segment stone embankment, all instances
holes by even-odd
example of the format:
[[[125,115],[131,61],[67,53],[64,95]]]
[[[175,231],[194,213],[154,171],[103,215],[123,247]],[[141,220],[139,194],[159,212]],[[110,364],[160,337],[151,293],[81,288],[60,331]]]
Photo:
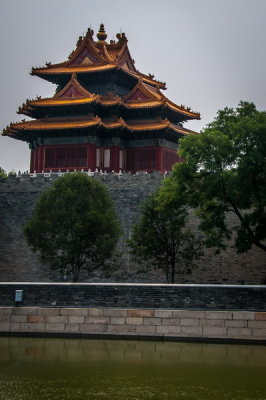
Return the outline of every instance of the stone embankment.
[[[196,285],[123,284],[93,283],[74,284],[58,283],[0,283],[0,333],[8,335],[73,335],[83,336],[92,335],[97,337],[122,336],[137,338],[177,339],[216,340],[238,340],[266,342],[266,286]]]
[[[266,312],[234,311],[203,311],[181,310],[141,309],[97,308],[74,308],[0,307],[0,333],[7,334],[58,336],[78,336],[107,337],[111,336],[129,338],[151,338],[161,340],[199,340],[238,341],[266,343]]]

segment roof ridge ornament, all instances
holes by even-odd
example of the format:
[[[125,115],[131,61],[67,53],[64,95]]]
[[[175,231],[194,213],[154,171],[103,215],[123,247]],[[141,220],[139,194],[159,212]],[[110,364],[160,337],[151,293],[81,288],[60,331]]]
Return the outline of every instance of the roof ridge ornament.
[[[107,35],[105,31],[104,25],[102,22],[100,25],[99,32],[97,33],[97,37],[99,41],[105,41],[107,37]]]
[[[93,38],[94,32],[91,28],[88,28],[87,33],[86,31],[86,36],[88,39],[88,36],[91,40]]]
[[[120,32],[122,33],[117,33],[116,38],[118,39],[118,43],[128,42],[127,41],[127,40],[126,36],[124,32]]]

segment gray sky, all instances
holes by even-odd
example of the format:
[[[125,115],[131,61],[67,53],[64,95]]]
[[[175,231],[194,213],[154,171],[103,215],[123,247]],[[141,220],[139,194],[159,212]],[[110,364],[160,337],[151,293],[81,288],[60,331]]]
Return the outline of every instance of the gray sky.
[[[44,66],[46,61],[54,63],[64,61],[75,47],[77,39],[90,27],[97,33],[100,23],[104,23],[109,40],[115,38],[116,33],[122,31],[126,33],[130,52],[135,61],[137,69],[144,73],[153,73],[158,80],[166,81],[168,89],[164,94],[171,100],[178,104],[184,104],[201,113],[202,121],[193,121],[184,125],[191,129],[199,130],[214,118],[217,110],[226,106],[235,107],[240,100],[253,101],[260,110],[266,110],[266,0],[107,0],[0,0],[1,100],[0,126],[1,130],[12,122],[18,121],[25,117],[16,114],[17,109],[28,98],[33,98],[37,95],[48,97],[54,94],[55,86],[39,78],[28,75],[32,66]],[[0,166],[9,171],[13,169],[24,171],[29,169],[29,152],[27,143],[0,136]]]

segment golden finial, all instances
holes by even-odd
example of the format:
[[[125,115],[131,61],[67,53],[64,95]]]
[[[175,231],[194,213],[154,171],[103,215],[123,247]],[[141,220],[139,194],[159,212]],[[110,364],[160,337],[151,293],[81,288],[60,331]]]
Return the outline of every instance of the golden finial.
[[[98,34],[97,32],[97,37],[99,41],[105,41],[107,37],[107,34],[105,32],[104,24],[100,24],[100,28]]]

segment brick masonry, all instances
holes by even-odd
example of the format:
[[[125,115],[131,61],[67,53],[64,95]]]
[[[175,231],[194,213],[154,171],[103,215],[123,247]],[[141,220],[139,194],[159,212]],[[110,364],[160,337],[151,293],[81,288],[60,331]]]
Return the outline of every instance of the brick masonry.
[[[266,312],[228,311],[197,311],[185,310],[131,309],[109,308],[49,308],[27,307],[0,307],[0,333],[7,335],[17,334],[70,335],[86,336],[91,335],[100,337],[109,336],[120,336],[138,338],[148,337],[160,339],[202,339],[209,340],[213,339],[220,340],[236,340],[266,342]]]
[[[23,175],[0,180],[0,281],[27,281],[31,282],[38,281],[57,281],[61,278],[55,271],[51,271],[48,267],[40,264],[37,255],[33,254],[25,242],[21,228],[30,217],[36,201],[40,194],[44,190],[57,178],[57,174],[39,175],[34,177]],[[140,205],[150,193],[160,186],[164,176],[158,173],[149,174],[141,173],[137,175],[129,174],[120,175],[95,173],[94,178],[102,181],[108,188],[114,203],[123,228],[123,237],[120,243],[119,248],[123,255],[120,261],[118,270],[108,277],[97,271],[95,275],[88,277],[84,272],[81,276],[81,281],[147,282],[165,282],[165,277],[160,271],[146,272],[141,268],[130,261],[126,242],[130,235],[132,224],[136,222],[139,216]],[[211,250],[206,251],[205,255],[197,263],[197,267],[189,274],[177,276],[177,283],[219,283],[242,284],[260,284],[265,282],[266,272],[266,253],[255,248],[243,255],[238,255],[231,247],[217,255]],[[195,219],[191,218],[191,224],[195,226]]]
[[[99,307],[149,309],[184,309],[210,311],[235,310],[248,312],[253,311],[266,311],[266,286],[238,285],[215,285],[177,284],[173,285],[161,284],[154,284],[100,283],[0,283],[0,306],[15,306],[15,290],[23,290],[23,302],[17,304],[24,307],[69,307],[73,308],[88,307],[97,308]],[[116,323],[119,325],[120,313],[111,315],[118,318]],[[135,316],[133,310],[129,318],[139,317],[139,312]],[[142,317],[145,317],[145,311],[142,311]],[[241,327],[236,325],[229,327],[231,328]]]

